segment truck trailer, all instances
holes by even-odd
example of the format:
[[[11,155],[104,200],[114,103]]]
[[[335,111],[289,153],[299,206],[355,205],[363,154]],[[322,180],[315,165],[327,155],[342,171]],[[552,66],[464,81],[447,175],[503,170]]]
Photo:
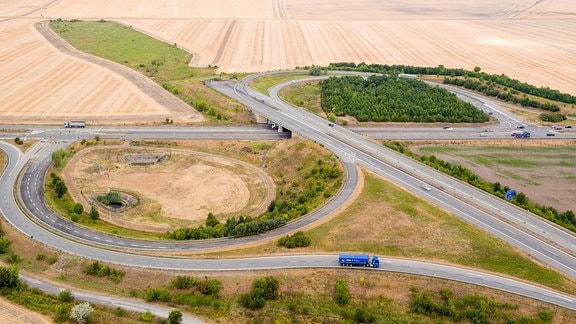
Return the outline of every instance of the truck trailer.
[[[379,260],[378,256],[374,256],[370,257],[369,255],[365,254],[339,254],[339,262],[340,266],[353,266],[366,267],[379,268]]]
[[[64,123],[64,127],[67,128],[85,128],[86,124],[84,121],[65,121]]]
[[[517,133],[515,133],[515,137],[518,138],[530,138],[531,134],[529,132],[525,131]]]

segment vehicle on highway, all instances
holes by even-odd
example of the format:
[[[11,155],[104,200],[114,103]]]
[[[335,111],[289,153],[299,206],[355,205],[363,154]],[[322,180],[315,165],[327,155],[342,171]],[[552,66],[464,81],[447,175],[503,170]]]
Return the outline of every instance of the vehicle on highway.
[[[64,127],[67,128],[85,128],[86,124],[84,121],[65,121],[64,123]]]
[[[374,256],[370,257],[369,255],[365,254],[339,254],[339,262],[340,266],[355,266],[366,267],[379,268],[379,260],[378,256]]]
[[[483,132],[484,133],[480,133],[480,137],[486,137],[489,135],[487,133]]]
[[[565,128],[570,129],[573,127],[571,125],[567,125],[566,127],[565,125]]]
[[[429,185],[425,184],[423,184],[422,183],[421,188],[427,191],[431,191],[432,189]]]
[[[518,125],[517,128],[519,129],[523,129],[526,127],[523,125]]]
[[[328,123],[328,126],[332,127],[335,125],[332,123]]]
[[[551,132],[549,132],[545,134],[547,135],[545,136],[555,136],[555,133]]]
[[[443,129],[446,130],[452,130],[454,129],[450,126],[444,126]]]
[[[523,132],[519,132],[514,135],[517,138],[530,138],[531,136],[530,132],[524,131]]]

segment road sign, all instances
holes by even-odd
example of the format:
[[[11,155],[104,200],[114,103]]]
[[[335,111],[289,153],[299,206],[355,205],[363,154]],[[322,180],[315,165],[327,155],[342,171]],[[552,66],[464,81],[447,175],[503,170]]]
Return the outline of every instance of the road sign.
[[[507,191],[505,197],[506,200],[510,200],[515,194],[515,190],[511,189]]]

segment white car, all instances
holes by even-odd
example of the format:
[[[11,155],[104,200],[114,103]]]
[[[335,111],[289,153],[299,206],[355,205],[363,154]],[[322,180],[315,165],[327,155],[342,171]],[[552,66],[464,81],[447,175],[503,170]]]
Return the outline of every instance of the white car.
[[[427,191],[431,191],[432,189],[429,185],[425,184],[423,184],[422,183],[421,188]]]

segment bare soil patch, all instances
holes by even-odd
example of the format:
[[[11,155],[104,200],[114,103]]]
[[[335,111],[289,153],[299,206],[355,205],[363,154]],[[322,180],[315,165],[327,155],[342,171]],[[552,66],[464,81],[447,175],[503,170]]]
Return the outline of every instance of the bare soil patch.
[[[241,214],[248,215],[261,211],[262,206],[268,206],[275,192],[273,184],[265,172],[247,163],[227,157],[185,150],[152,148],[108,147],[97,147],[82,150],[70,161],[63,172],[75,200],[85,204],[85,209],[89,208],[88,196],[106,193],[110,190],[126,191],[138,197],[140,201],[136,206],[119,213],[101,210],[101,217],[112,223],[137,229],[164,231],[180,227],[184,225],[195,226],[202,224],[210,211],[218,218],[223,219]],[[151,165],[128,165],[127,157],[142,153],[167,155],[165,161]]]

